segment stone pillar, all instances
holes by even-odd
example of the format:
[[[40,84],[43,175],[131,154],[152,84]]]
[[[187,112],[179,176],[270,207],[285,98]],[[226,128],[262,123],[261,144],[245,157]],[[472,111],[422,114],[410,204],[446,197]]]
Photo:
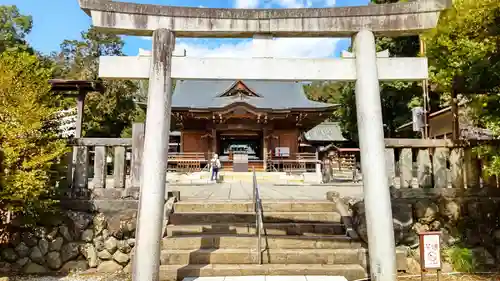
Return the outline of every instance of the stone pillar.
[[[355,90],[359,139],[361,152],[361,161],[363,176],[364,196],[368,234],[371,280],[376,281],[396,281],[395,242],[394,238],[392,212],[385,157],[385,148],[380,94],[377,65],[375,38],[373,32],[366,30],[362,30],[356,35],[354,44],[357,78]]]
[[[137,234],[136,254],[133,261],[133,281],[158,281],[159,277],[161,234],[164,216],[164,209],[168,152],[169,134],[171,115],[172,86],[171,71],[172,54],[175,43],[175,37],[172,31],[165,29],[158,29],[153,32],[153,44],[148,96],[146,122],[142,170],[140,182],[141,182],[139,209],[137,221]]]

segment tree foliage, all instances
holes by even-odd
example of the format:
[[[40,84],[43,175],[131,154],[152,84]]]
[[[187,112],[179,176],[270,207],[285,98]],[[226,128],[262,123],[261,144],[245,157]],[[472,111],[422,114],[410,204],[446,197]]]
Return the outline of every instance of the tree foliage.
[[[85,103],[84,122],[83,127],[84,135],[88,137],[120,137],[129,134],[132,122],[142,119],[144,114],[136,104],[134,98],[138,90],[137,83],[127,80],[119,80],[114,81],[104,81],[105,93],[88,93]],[[81,40],[65,40],[61,45],[61,52],[53,56],[57,66],[55,72],[55,76],[60,78],[82,80],[93,80],[98,79],[99,56],[112,56],[123,55],[122,51],[124,43],[120,37],[110,34],[102,33],[91,27],[87,32],[81,32]]]
[[[51,69],[46,68],[36,56],[23,52],[14,52],[8,51],[0,54],[0,108],[0,166],[0,207],[25,212],[32,212],[44,207],[51,202],[49,198],[54,192],[57,168],[61,158],[67,151],[65,141],[58,138],[56,127],[53,122],[55,114],[60,109],[58,97],[51,94],[50,87],[47,82],[51,75]]]
[[[8,50],[14,51],[15,50],[31,50],[28,46],[26,39],[32,28],[33,22],[31,16],[22,15],[16,6],[0,5],[0,52]]]
[[[496,136],[500,135],[500,81],[500,1],[494,0],[454,0],[453,8],[443,13],[436,29],[425,36],[430,65],[431,80],[440,94],[443,100],[449,100],[451,90],[456,89],[461,99],[468,102],[469,116],[476,125],[490,129]],[[480,147],[478,151],[486,164],[485,170],[492,175],[500,175],[500,159],[498,147]]]

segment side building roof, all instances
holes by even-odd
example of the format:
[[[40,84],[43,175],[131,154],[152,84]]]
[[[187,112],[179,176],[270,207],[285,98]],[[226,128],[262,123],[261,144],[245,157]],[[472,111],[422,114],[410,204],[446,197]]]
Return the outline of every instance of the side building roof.
[[[172,99],[172,106],[173,110],[190,109],[218,109],[226,107],[236,102],[243,102],[255,108],[265,110],[289,110],[293,109],[314,110],[331,109],[336,105],[312,101],[306,97],[302,84],[297,82],[263,81],[245,81],[223,80],[181,80],[176,82],[176,85]],[[237,83],[241,83],[256,95],[249,95],[242,97],[229,96],[224,94],[231,90]]]
[[[331,142],[348,141],[343,136],[341,129],[338,123],[336,122],[325,121],[308,131],[304,133],[304,136],[307,141],[326,142]]]

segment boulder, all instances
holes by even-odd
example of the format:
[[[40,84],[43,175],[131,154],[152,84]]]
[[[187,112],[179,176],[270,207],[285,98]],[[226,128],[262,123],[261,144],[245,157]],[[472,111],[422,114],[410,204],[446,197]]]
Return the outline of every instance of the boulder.
[[[412,215],[412,209],[410,204],[392,204],[393,222],[394,234],[396,245],[397,245],[403,240],[406,232],[411,226],[413,222]],[[362,240],[368,243],[368,237],[366,221],[365,214],[365,209],[364,202],[360,201],[352,206],[353,214],[353,226],[356,231]]]
[[[3,260],[11,263],[16,261],[18,258],[18,256],[14,250],[15,249],[10,248],[6,248],[2,250],[1,255],[1,256]]]
[[[48,269],[36,263],[30,262],[23,268],[23,273],[28,274],[43,274],[48,272]]]
[[[15,249],[15,250],[19,256],[19,257],[23,258],[28,256],[30,252],[30,248],[23,242],[20,242]]]
[[[69,211],[67,215],[72,220],[73,226],[73,233],[78,237],[89,225],[92,221],[93,220],[92,215],[88,213],[80,212]]]
[[[107,227],[111,235],[119,239],[121,239],[125,237],[129,237],[134,231],[135,233],[137,215],[137,211],[132,209],[126,209],[114,215],[108,219],[108,223]]]
[[[130,259],[128,255],[119,251],[116,251],[113,256],[113,259],[119,264],[123,266],[127,264],[128,263]]]
[[[429,200],[419,200],[415,205],[415,214],[417,218],[418,221],[424,224],[428,224],[432,222],[437,219],[439,213],[439,209],[437,205],[433,202]]]
[[[49,249],[49,242],[45,239],[40,239],[38,244],[38,248],[39,248],[42,254],[42,255],[46,255],[48,253]]]
[[[499,244],[500,244],[500,229],[497,229],[493,231],[493,237],[496,243]]]
[[[57,237],[50,243],[49,248],[50,251],[60,251],[64,242],[64,239],[61,237]]]
[[[473,258],[477,265],[478,264],[485,265],[489,265],[491,266],[496,264],[495,259],[488,250],[487,250],[483,247],[478,247],[472,249]]]
[[[110,260],[114,257],[106,250],[103,250],[99,252],[98,252],[97,256],[98,254],[99,259],[104,260]]]
[[[81,252],[82,254],[86,259],[90,268],[94,268],[97,267],[99,261],[98,259],[97,252],[93,244],[89,243],[86,244],[81,247]]]
[[[441,200],[439,209],[440,211],[440,215],[444,218],[449,222],[451,223],[455,223],[460,219],[461,215],[461,208],[459,204],[452,200],[445,199]]]
[[[127,240],[119,240],[117,244],[117,249],[121,252],[127,254],[131,252],[132,248],[129,244]]]
[[[105,261],[98,265],[97,270],[98,272],[107,273],[114,273],[122,270],[122,266],[112,260],[108,260],[110,261]]]
[[[114,254],[114,253],[117,249],[118,244],[117,246],[118,241],[117,239],[113,237],[109,237],[104,243],[105,248],[109,253]]]
[[[56,240],[57,234],[58,236],[59,229],[58,227],[54,227],[46,236],[47,239],[52,242],[55,238]]]
[[[46,257],[46,262],[48,267],[53,270],[57,270],[58,269],[62,266],[62,262],[60,253],[55,251],[51,251],[53,252],[49,252]]]
[[[98,252],[103,250],[105,249],[104,240],[102,236],[98,236],[100,237],[97,237],[93,239],[93,243],[95,247]]]
[[[77,260],[79,261],[69,261],[63,265],[59,272],[63,273],[76,272],[80,272],[88,270],[89,267],[88,266],[87,262],[82,260]]]
[[[59,227],[59,232],[65,240],[69,242],[73,241],[73,238],[67,226],[64,225]]]
[[[28,257],[23,257],[25,258],[21,258],[16,261],[16,265],[20,268],[21,268],[27,264],[30,260]]]
[[[67,261],[75,259],[79,254],[79,246],[77,243],[71,242],[69,243],[64,245],[61,250],[61,256],[62,262],[67,262]]]
[[[96,236],[101,234],[103,230],[107,227],[107,223],[105,215],[101,213],[100,213],[93,217],[93,227],[94,233]]]
[[[36,246],[32,248],[30,255],[30,259],[34,262],[38,264],[43,264],[45,261],[44,255],[43,255],[38,246]]]
[[[85,230],[84,230],[81,236],[81,240],[85,242],[91,242],[93,239],[94,233],[92,229],[87,229]]]

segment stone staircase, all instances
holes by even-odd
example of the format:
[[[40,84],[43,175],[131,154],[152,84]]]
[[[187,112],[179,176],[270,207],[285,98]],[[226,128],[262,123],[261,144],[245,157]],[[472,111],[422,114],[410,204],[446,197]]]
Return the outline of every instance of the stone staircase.
[[[277,202],[263,202],[264,227],[267,235],[262,235],[262,265],[258,264],[257,239],[255,225],[256,217],[253,211],[253,203],[246,201],[202,202],[182,201],[175,204],[173,214],[170,215],[166,238],[162,242],[161,267],[161,280],[175,281],[186,277],[209,276],[302,275],[319,275],[344,276],[349,280],[355,280],[366,276],[367,253],[361,242],[349,238],[335,203],[329,201]]]

